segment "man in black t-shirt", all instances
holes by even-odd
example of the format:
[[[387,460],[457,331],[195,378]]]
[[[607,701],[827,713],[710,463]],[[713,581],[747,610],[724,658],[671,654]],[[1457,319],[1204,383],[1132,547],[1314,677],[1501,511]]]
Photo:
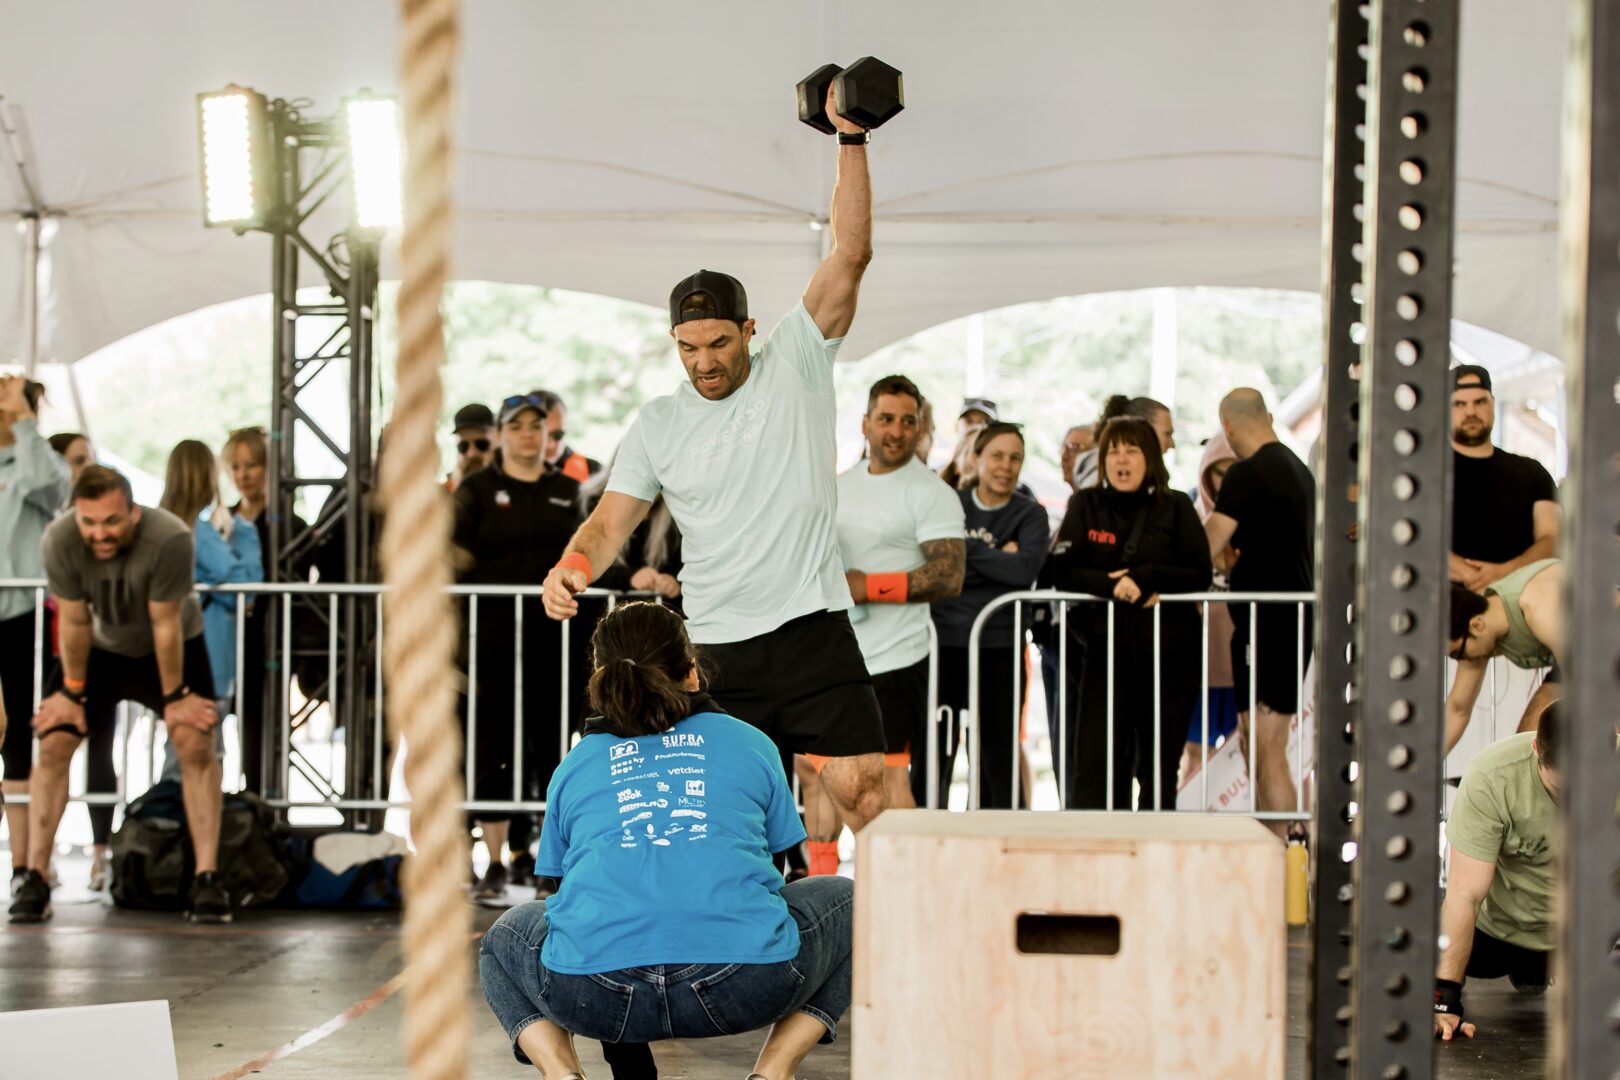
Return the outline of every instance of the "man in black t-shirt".
[[[1205,528],[1216,567],[1228,571],[1233,592],[1306,592],[1314,590],[1315,481],[1305,464],[1279,440],[1259,391],[1241,387],[1220,402],[1221,424],[1238,459],[1229,469]],[[1260,604],[1252,627],[1248,603],[1229,604],[1235,628],[1232,659],[1241,730],[1248,736],[1251,678],[1258,721],[1255,726],[1256,791],[1260,810],[1293,810],[1298,798],[1286,758],[1289,727],[1299,706],[1301,654],[1309,655],[1313,611],[1309,604]],[[1302,612],[1304,648],[1298,645]]]
[[[1452,414],[1454,459],[1453,526],[1449,577],[1476,593],[1522,566],[1556,556],[1561,516],[1555,484],[1546,469],[1536,460],[1494,447],[1491,441],[1494,424],[1494,399],[1489,371],[1479,365],[1462,365],[1453,370]]]
[[[1525,565],[1556,556],[1562,519],[1554,481],[1540,461],[1495,447],[1491,441],[1494,425],[1494,397],[1490,372],[1480,365],[1461,365],[1453,370],[1452,413],[1454,461],[1453,524],[1450,560],[1450,578],[1477,593]],[[1532,730],[1543,710],[1559,697],[1558,680],[1550,675],[1530,697],[1517,730]]]

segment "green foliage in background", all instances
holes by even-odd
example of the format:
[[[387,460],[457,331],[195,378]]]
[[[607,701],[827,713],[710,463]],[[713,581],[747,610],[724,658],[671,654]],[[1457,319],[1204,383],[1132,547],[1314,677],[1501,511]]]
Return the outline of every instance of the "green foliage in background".
[[[677,387],[684,377],[660,309],[607,297],[483,281],[453,284],[444,303],[446,341],[445,410],[439,431],[445,469],[453,457],[449,418],[462,404],[480,400],[495,409],[502,397],[543,387],[560,393],[569,404],[569,440],[592,456],[606,461],[639,405]],[[264,296],[205,310],[144,331],[83,361],[77,372],[96,442],[159,478],[172,444],[188,436],[218,447],[231,428],[268,422],[270,397],[270,311]],[[1027,425],[1031,478],[1052,491],[1060,440],[1070,425],[1093,421],[1109,393],[1148,393],[1154,332],[1154,296],[1148,291],[1064,298],[1002,309],[982,315],[982,393],[999,401],[1003,417]],[[1256,385],[1276,404],[1320,364],[1320,308],[1314,295],[1253,290],[1180,289],[1174,298],[1180,366],[1174,401],[1180,449],[1171,458],[1177,483],[1190,486],[1200,452],[1197,443],[1215,430],[1215,404],[1229,388]],[[968,385],[971,320],[956,320],[837,367],[841,435],[852,440],[870,383],[891,372],[907,373],[938,404],[939,444],[947,451],[954,441],[954,415]],[[384,285],[377,339],[379,426],[392,399],[391,369],[397,341],[392,283]],[[62,369],[53,369],[46,429],[61,430],[74,425]],[[340,416],[345,388],[340,378],[322,378],[327,407]]]

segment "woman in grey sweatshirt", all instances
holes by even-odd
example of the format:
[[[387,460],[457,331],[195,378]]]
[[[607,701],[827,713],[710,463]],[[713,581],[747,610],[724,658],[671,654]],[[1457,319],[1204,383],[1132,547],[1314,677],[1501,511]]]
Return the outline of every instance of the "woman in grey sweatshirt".
[[[37,429],[37,408],[44,391],[42,385],[17,375],[0,377],[0,578],[42,579],[44,574],[40,545],[43,533],[69,496],[69,467]],[[32,759],[32,719],[35,690],[35,593],[33,589],[0,588],[0,723],[0,756],[4,767],[2,791],[6,794],[26,794]],[[27,805],[8,805],[5,810],[15,873],[27,858]]]

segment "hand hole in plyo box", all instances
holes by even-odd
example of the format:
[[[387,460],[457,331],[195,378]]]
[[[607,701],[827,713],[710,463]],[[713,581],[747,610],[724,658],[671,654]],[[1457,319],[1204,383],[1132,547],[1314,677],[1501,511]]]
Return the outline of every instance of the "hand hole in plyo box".
[[[1016,945],[1019,953],[1035,955],[1085,955],[1108,956],[1117,955],[1120,947],[1120,919],[1115,915],[1101,915],[1053,914],[1026,912],[1018,915],[1016,922]]]

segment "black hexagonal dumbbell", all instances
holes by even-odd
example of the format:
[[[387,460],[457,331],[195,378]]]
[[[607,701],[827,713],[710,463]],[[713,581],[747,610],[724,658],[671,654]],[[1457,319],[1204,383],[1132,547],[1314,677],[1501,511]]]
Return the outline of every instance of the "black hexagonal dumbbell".
[[[873,57],[864,57],[845,68],[833,64],[823,65],[796,85],[799,120],[825,133],[833,134],[836,130],[825,114],[825,104],[829,88],[833,95],[835,112],[840,116],[869,130],[880,126],[904,109],[903,75],[899,70]]]

